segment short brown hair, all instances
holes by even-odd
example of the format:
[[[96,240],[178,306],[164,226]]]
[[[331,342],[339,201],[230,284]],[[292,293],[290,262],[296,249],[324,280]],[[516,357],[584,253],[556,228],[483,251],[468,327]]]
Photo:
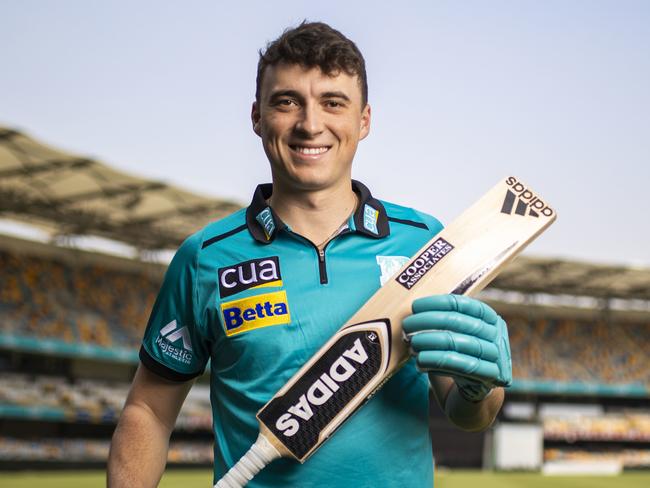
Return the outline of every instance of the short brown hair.
[[[267,45],[265,50],[261,50],[257,68],[256,89],[256,99],[259,104],[261,87],[266,68],[282,62],[290,64],[298,64],[307,68],[319,67],[325,75],[334,75],[340,72],[344,72],[349,75],[358,75],[362,97],[362,108],[367,104],[368,94],[367,79],[364,58],[355,44],[341,33],[324,23],[303,21],[299,26],[285,30],[281,36]]]

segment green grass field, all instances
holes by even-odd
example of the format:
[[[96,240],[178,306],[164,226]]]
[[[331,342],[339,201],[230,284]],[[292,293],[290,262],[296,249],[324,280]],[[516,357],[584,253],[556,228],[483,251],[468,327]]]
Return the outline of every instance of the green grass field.
[[[485,473],[477,471],[443,471],[436,474],[435,488],[442,488],[637,488],[645,488],[650,486],[650,472],[627,473],[616,477],[586,477],[582,476],[560,477],[545,477],[538,474],[518,473]],[[36,487],[59,488],[88,488],[105,486],[104,473],[99,471],[87,472],[46,472],[0,473],[0,486],[4,488],[32,488]],[[211,485],[211,473],[207,470],[170,470],[164,475],[160,488],[205,488]]]

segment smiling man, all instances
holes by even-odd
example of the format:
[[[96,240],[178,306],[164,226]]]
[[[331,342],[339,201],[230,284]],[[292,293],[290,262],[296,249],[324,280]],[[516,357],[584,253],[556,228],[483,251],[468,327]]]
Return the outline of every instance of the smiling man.
[[[219,480],[257,438],[256,412],[407,259],[443,227],[435,218],[415,210],[376,199],[364,185],[350,177],[357,144],[369,134],[371,117],[364,59],[354,43],[324,23],[304,23],[285,32],[259,55],[256,96],[251,115],[254,132],[260,137],[271,168],[272,184],[259,185],[249,206],[197,232],[183,243],[170,265],[145,332],[138,369],[111,445],[108,473],[109,487],[155,486],[164,471],[169,437],[182,403],[192,383],[210,361],[215,451],[214,478]],[[469,431],[489,427],[504,400],[501,386],[510,382],[509,350],[504,322],[486,304],[468,298],[445,295],[417,300],[404,324],[415,356],[385,386],[303,465],[284,459],[275,461],[250,482],[251,487],[432,487],[433,463],[428,427],[429,387],[452,422]],[[487,372],[473,367],[479,360],[491,362]],[[452,359],[441,371],[440,352]],[[485,340],[500,331],[498,344]]]

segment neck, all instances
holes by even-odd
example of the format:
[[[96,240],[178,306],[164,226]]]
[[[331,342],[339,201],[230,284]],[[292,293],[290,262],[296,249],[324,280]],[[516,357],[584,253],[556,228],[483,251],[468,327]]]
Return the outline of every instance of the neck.
[[[345,185],[340,187],[314,191],[288,191],[281,186],[277,187],[274,181],[273,193],[269,202],[273,209],[282,220],[289,225],[294,232],[306,238],[319,247],[322,248],[348,218],[357,206],[357,198],[349,182]]]

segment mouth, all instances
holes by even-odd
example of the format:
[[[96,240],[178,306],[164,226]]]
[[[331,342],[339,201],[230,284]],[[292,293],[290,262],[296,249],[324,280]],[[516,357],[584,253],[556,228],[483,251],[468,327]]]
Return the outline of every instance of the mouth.
[[[295,152],[301,155],[310,156],[318,156],[324,154],[330,150],[331,146],[317,146],[313,147],[296,145],[289,145],[290,149]]]

